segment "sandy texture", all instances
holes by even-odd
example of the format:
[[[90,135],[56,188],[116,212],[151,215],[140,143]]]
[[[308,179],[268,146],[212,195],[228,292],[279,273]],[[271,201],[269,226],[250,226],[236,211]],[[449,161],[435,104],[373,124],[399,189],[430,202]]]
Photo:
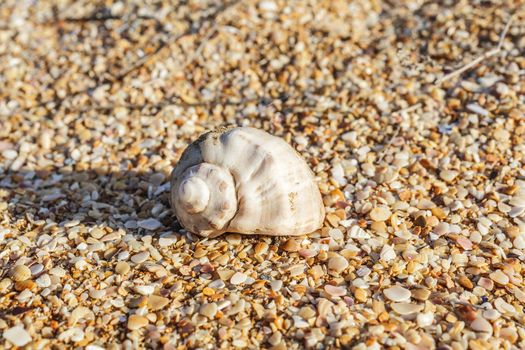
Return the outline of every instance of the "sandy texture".
[[[517,349],[525,347],[524,309],[525,235],[525,17],[523,1],[439,1],[236,1],[222,4],[212,1],[186,1],[167,5],[162,1],[47,1],[3,0],[0,6],[0,348],[85,348],[89,350],[126,348],[205,349],[221,348],[326,349]],[[328,213],[324,228],[313,234],[292,239],[227,235],[205,240],[182,231],[169,208],[169,173],[186,146],[203,132],[223,124],[257,126],[285,139],[304,156],[317,177]],[[458,74],[447,75],[466,65]]]

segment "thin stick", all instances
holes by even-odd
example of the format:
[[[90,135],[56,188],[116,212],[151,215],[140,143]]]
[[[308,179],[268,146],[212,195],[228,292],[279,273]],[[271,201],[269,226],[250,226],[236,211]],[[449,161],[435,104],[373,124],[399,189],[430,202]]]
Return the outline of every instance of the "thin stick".
[[[503,43],[511,24],[514,18],[514,15],[512,15],[506,25],[503,31],[500,36],[497,47],[492,49],[456,70],[442,77],[436,81],[436,85],[439,85],[446,81],[459,75],[477,65],[484,60],[489,58],[501,52],[502,50]]]
[[[393,141],[398,135],[400,131],[401,127],[399,125],[394,132],[386,146],[385,146],[381,152],[381,154],[377,162],[380,163],[383,159],[386,154],[386,153],[390,148],[393,142]]]

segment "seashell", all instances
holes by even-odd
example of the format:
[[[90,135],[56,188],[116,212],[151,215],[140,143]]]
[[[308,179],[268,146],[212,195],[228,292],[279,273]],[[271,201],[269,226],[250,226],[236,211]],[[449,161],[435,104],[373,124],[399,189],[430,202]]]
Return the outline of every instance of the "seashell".
[[[305,234],[319,229],[323,223],[325,211],[321,195],[312,171],[296,151],[283,140],[260,130],[248,127],[239,127],[229,128],[223,127],[202,135],[184,151],[179,162],[173,170],[171,180],[171,205],[181,225],[189,231],[202,236],[215,237],[226,232],[289,236]]]

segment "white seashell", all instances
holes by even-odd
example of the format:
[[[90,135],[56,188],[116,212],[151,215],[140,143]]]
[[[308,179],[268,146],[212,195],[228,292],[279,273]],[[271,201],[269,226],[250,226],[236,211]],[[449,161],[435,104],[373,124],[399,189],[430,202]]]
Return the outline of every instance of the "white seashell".
[[[171,205],[181,225],[191,232],[203,236],[215,237],[225,232],[249,234],[284,235],[299,235],[309,233],[322,227],[325,213],[323,202],[312,171],[298,153],[283,140],[256,129],[247,127],[223,128],[204,134],[187,148],[172,173],[171,184]]]

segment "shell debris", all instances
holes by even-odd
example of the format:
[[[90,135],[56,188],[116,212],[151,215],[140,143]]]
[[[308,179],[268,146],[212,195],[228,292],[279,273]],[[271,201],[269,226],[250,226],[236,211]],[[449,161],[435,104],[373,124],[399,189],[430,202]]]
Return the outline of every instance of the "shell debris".
[[[0,15],[0,349],[233,349],[525,349],[525,84],[525,14],[519,1],[287,1],[283,0],[167,1],[35,1],[1,0]],[[213,213],[179,222],[172,208],[174,187],[186,214]],[[172,186],[172,171],[183,166],[179,186]],[[201,191],[204,180],[213,180],[207,191]]]

